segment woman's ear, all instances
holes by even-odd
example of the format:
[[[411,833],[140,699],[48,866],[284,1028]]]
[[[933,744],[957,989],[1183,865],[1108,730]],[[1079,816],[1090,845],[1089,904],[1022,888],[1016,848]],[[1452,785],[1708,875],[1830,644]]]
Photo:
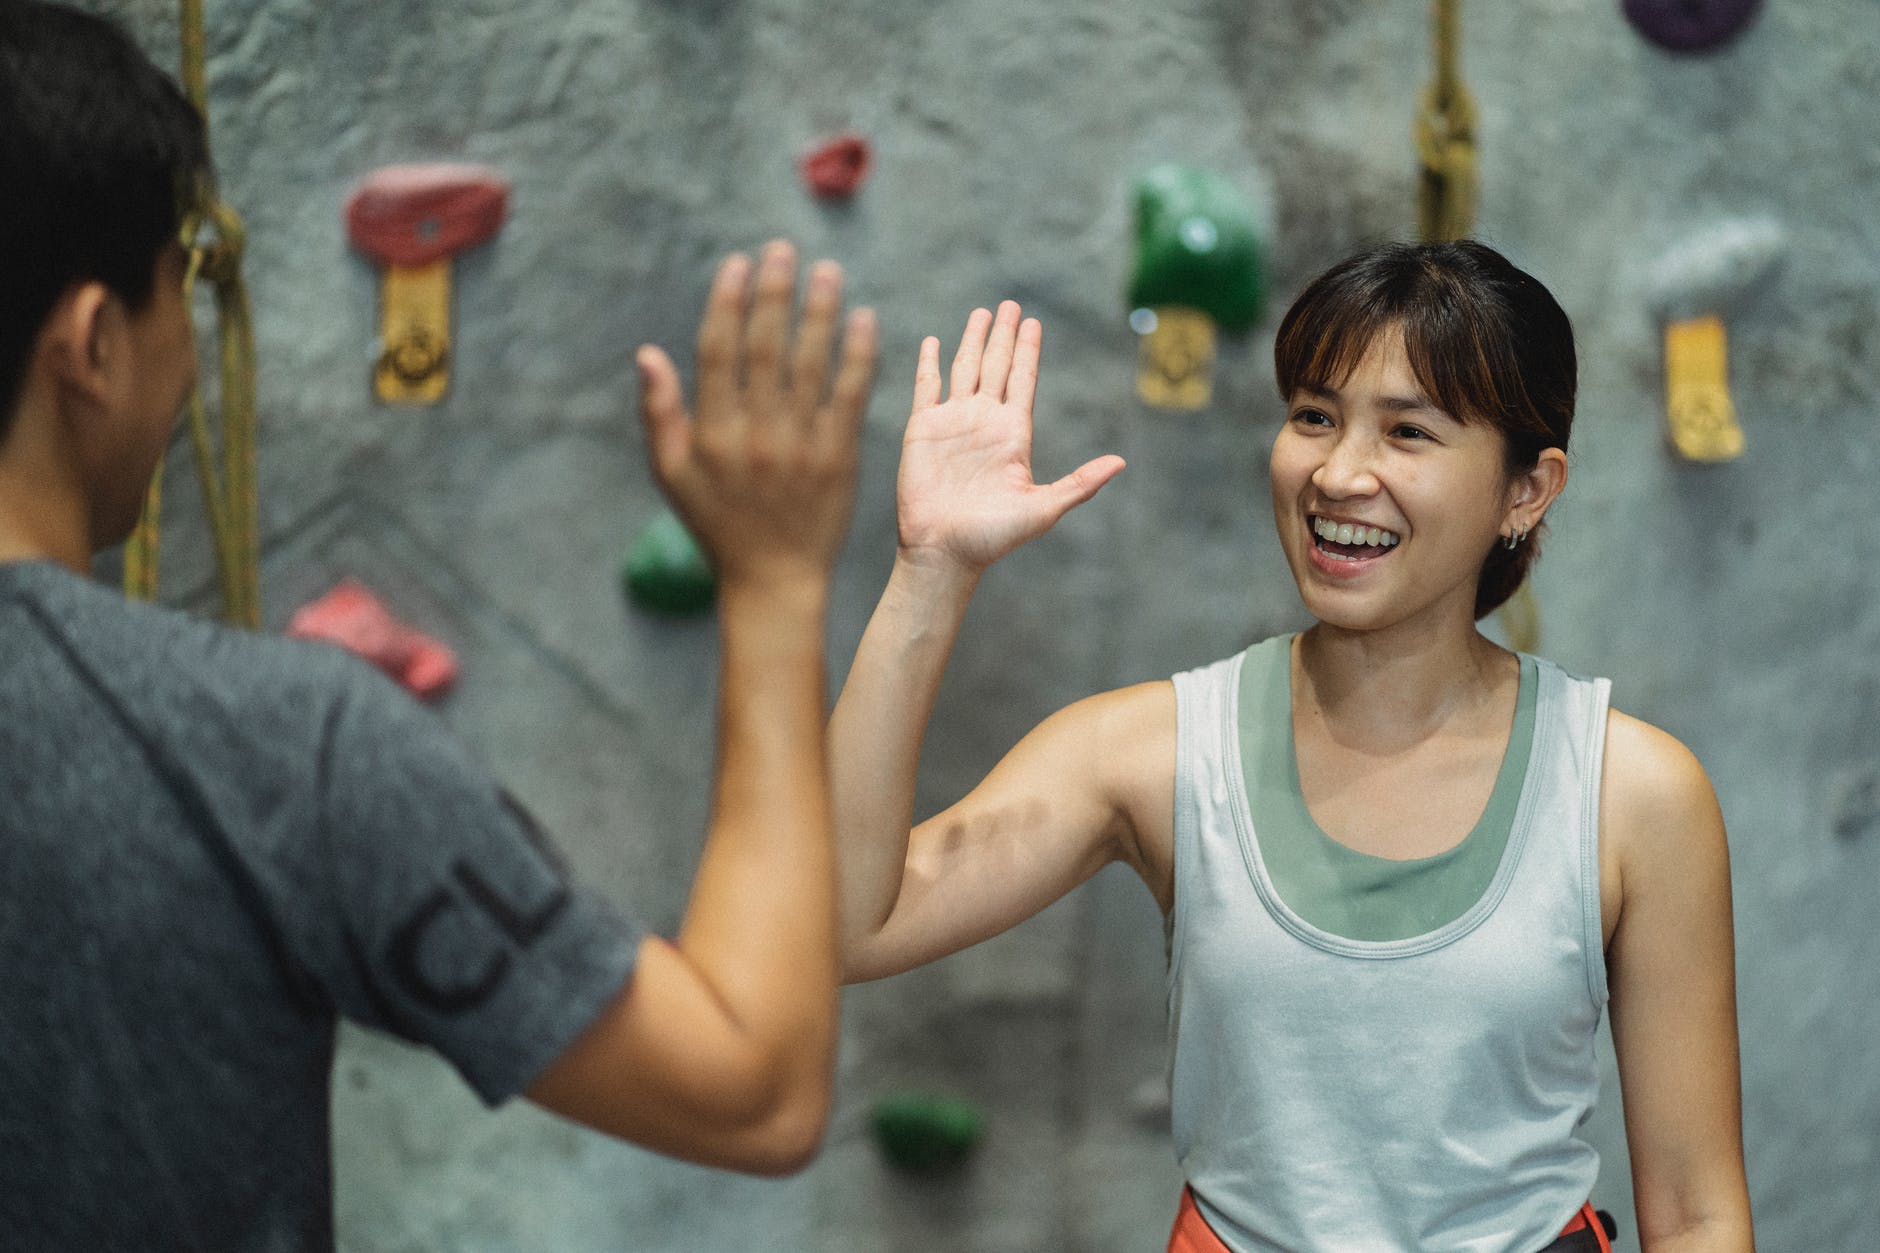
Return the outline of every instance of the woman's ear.
[[[1564,451],[1551,446],[1541,451],[1534,466],[1516,475],[1511,485],[1507,523],[1511,531],[1526,533],[1539,525],[1545,514],[1564,489],[1568,476],[1568,463]]]

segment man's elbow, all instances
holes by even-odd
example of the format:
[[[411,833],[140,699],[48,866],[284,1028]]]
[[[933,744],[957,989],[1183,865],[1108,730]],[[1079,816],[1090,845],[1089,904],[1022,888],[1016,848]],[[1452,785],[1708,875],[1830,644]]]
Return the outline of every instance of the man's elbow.
[[[803,1171],[819,1153],[827,1133],[834,1094],[834,1041],[829,1039],[827,1048],[808,1048],[800,1037],[746,1055],[745,1065],[734,1067],[719,1095],[728,1102],[723,1111],[730,1125],[725,1138],[734,1160],[724,1164],[747,1173],[773,1177],[789,1176]]]
[[[717,1164],[729,1169],[767,1177],[784,1177],[800,1173],[816,1159],[827,1135],[834,1087],[827,1075],[814,1078],[789,1080],[775,1086],[750,1110],[747,1120],[727,1137],[726,1154]]]
[[[829,1101],[825,1099],[818,1103],[804,1102],[801,1108],[784,1111],[764,1128],[761,1138],[762,1150],[748,1169],[753,1174],[776,1178],[796,1175],[806,1169],[819,1155],[826,1137],[829,1120]]]

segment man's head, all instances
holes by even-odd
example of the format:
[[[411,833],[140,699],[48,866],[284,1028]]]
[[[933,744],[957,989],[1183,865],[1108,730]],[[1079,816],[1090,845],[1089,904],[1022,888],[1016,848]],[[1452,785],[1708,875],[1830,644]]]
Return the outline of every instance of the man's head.
[[[174,415],[195,368],[178,295],[182,259],[178,230],[207,178],[206,142],[201,118],[173,83],[122,32],[101,19],[37,0],[0,2],[0,447],[6,444],[23,409],[36,366],[57,367],[40,392],[72,401],[73,410],[108,416],[75,435],[100,473],[135,473],[145,451],[107,447],[121,436],[119,416],[129,413],[143,422],[133,442],[145,444],[168,433],[147,429]],[[117,530],[121,506],[115,503],[92,529]],[[148,412],[168,406],[169,414],[153,419]]]

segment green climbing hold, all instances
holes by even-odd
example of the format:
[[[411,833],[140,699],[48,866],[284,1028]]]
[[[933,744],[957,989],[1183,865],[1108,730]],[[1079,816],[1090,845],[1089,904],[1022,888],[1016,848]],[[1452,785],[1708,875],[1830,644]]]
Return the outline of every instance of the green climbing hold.
[[[1218,174],[1196,167],[1170,164],[1152,168],[1140,176],[1135,184],[1137,255],[1128,295],[1131,308],[1185,307],[1201,310],[1226,331],[1242,331],[1258,322],[1264,298],[1263,250],[1255,213],[1242,193]]]
[[[931,1174],[957,1167],[971,1155],[982,1136],[984,1120],[977,1107],[963,1099],[909,1091],[881,1098],[873,1108],[873,1128],[876,1142],[885,1158],[893,1168],[909,1174]]]
[[[623,567],[623,582],[631,601],[645,610],[671,616],[696,616],[709,611],[715,599],[715,577],[703,549],[676,515],[665,509],[648,524],[634,542]]]

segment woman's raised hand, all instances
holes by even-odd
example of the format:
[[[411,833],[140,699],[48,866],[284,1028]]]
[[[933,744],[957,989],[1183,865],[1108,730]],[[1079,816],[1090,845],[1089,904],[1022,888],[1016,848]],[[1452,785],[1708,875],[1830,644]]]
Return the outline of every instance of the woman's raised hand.
[[[1050,529],[1067,511],[1090,498],[1125,465],[1115,454],[1096,458],[1050,484],[1034,484],[1031,465],[1032,413],[1043,333],[1037,318],[1021,320],[1019,305],[1007,300],[994,314],[982,308],[971,313],[952,365],[947,394],[943,401],[938,339],[929,337],[922,342],[917,366],[912,413],[905,434],[898,484],[899,541],[902,555],[918,560],[940,559],[955,562],[976,574],[1004,555]]]

